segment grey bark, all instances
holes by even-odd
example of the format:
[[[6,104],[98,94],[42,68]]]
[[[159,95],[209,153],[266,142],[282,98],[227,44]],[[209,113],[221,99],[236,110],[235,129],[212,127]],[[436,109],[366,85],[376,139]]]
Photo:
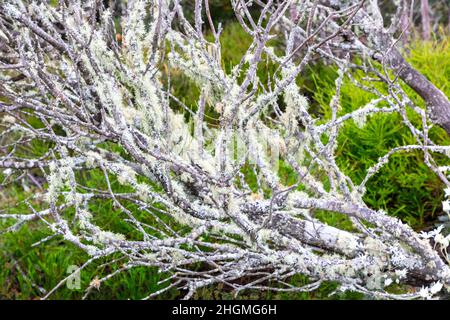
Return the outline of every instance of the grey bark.
[[[403,0],[402,5],[403,6],[401,15],[400,20],[400,26],[402,34],[402,41],[404,44],[408,43],[409,39],[410,39],[411,27],[411,22],[410,5],[409,1],[405,0]]]
[[[369,43],[361,43],[356,35],[349,30],[341,30],[345,34],[345,38],[361,49],[362,52],[372,51],[371,55],[373,59],[384,64],[390,69],[425,101],[427,108],[427,113],[433,123],[442,127],[450,137],[450,102],[447,96],[421,73],[408,63],[396,47],[390,34],[381,27],[376,30],[371,30],[371,34],[366,34],[366,39],[375,39]],[[430,30],[430,22],[428,0],[422,0],[422,11],[425,22],[428,26],[426,30]],[[322,0],[321,3],[335,9],[343,9],[341,2],[336,5],[328,0]],[[358,23],[366,23],[362,19],[366,19],[366,15],[355,15],[354,20]],[[428,15],[424,14],[426,10]],[[363,33],[365,28],[362,28]]]
[[[431,36],[431,28],[430,9],[428,0],[421,0],[421,16],[422,22],[421,20],[422,26],[422,36],[424,40],[430,40]]]
[[[393,47],[391,50],[387,51],[384,57],[378,53],[374,55],[374,58],[380,62],[387,62],[389,68],[393,71],[426,102],[428,115],[433,123],[440,125],[450,136],[450,102],[447,96],[433,84],[422,74],[411,66],[397,49]]]

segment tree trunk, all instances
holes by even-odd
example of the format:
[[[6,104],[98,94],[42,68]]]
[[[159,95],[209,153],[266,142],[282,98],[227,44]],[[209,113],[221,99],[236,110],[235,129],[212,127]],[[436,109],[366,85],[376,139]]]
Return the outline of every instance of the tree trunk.
[[[430,40],[431,36],[431,26],[430,11],[429,4],[428,0],[421,0],[421,7],[422,37],[425,40]]]
[[[450,6],[449,4],[448,15],[448,30],[450,34]]]
[[[402,40],[403,44],[407,44],[408,43],[410,39],[411,29],[411,25],[412,21],[410,15],[410,4],[408,0],[403,0],[402,6],[403,5],[402,13],[400,19],[400,26],[402,34]]]

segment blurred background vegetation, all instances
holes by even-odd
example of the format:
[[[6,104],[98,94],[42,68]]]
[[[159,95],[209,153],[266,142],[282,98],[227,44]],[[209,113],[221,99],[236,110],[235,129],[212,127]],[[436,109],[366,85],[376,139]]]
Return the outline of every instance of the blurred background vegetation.
[[[72,265],[82,265],[89,256],[57,237],[36,247],[32,245],[50,234],[40,221],[23,226],[17,233],[0,233],[0,299],[36,299],[68,275],[67,270]],[[427,229],[435,224],[437,216],[442,215],[443,185],[435,175],[424,165],[422,152],[396,153],[387,165],[368,182],[365,202],[374,209],[385,209],[389,214],[397,216],[417,230]],[[360,182],[368,168],[394,147],[415,142],[398,115],[379,114],[368,119],[365,126],[361,128],[351,121],[346,124],[341,131],[337,153],[338,164],[354,181]],[[404,49],[408,61],[450,97],[450,39],[448,35],[448,6],[442,1],[430,1],[433,15],[438,21],[429,38],[424,40],[420,25],[420,9],[412,15],[416,24],[412,26],[412,35]],[[156,268],[139,267],[119,274],[92,291],[87,299],[139,299],[168,284],[158,283],[163,277]],[[329,103],[335,92],[336,67],[318,61],[302,73],[297,82],[317,115],[326,119],[329,115]],[[210,4],[215,23],[224,22],[224,31],[221,39],[223,67],[228,71],[239,61],[251,42],[250,38],[232,19],[234,15],[228,1],[214,0]],[[312,293],[280,293],[257,291],[244,292],[237,298],[248,299],[362,299],[362,295],[350,292],[334,294],[337,284],[328,282]],[[51,299],[80,299],[84,294],[84,290],[95,277],[101,277],[121,267],[120,261],[111,265],[104,265],[100,262],[89,266],[81,272],[81,289],[72,290],[63,286],[52,295]],[[90,206],[99,224],[106,228],[132,236],[133,232],[121,218],[121,212],[114,207],[111,201],[96,201]],[[20,204],[11,212],[24,212],[29,209],[23,200],[28,199],[39,188],[32,184],[15,184],[0,186],[0,209]],[[180,98],[184,104],[193,110],[197,108],[199,89],[187,78],[173,73],[171,81],[174,95]],[[374,97],[345,80],[342,88],[341,103],[343,112],[355,110],[368,102]],[[194,298],[209,299],[230,299],[234,297],[229,289],[220,285],[199,290]],[[87,186],[98,187],[105,184],[102,171],[90,170],[79,174],[78,179]],[[348,222],[343,215],[317,212],[316,216],[330,224],[344,228]],[[441,128],[434,127],[429,135],[439,144],[450,145],[450,139]],[[280,176],[287,185],[295,180],[291,169],[280,164]],[[43,154],[48,146],[35,140],[27,154]],[[261,79],[265,79],[275,70],[268,64],[258,70]],[[308,279],[302,276],[295,276],[289,280],[298,285],[307,283]],[[168,299],[178,298],[180,293],[173,289],[160,297]],[[114,190],[121,192],[128,191],[111,177]],[[419,106],[424,103],[409,88],[405,87]],[[207,116],[214,120],[217,116],[210,107]],[[387,13],[391,12],[390,1],[383,1]],[[405,287],[400,288],[393,286],[391,290],[409,290]],[[0,171],[0,183],[6,177]],[[185,0],[185,4],[188,9],[192,2]],[[134,212],[139,213],[138,208],[131,208]],[[120,148],[115,145],[116,151],[120,153]],[[354,77],[362,77],[355,72]]]

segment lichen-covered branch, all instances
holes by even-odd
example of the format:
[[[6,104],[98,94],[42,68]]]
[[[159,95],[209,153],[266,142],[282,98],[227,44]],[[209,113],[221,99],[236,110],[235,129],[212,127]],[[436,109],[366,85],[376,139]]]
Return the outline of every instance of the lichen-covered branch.
[[[148,299],[171,288],[183,290],[189,299],[198,288],[218,283],[231,287],[236,294],[248,289],[291,291],[312,291],[326,280],[339,281],[342,290],[355,290],[374,297],[400,299],[430,298],[450,284],[450,269],[447,254],[449,239],[436,231],[420,234],[386,212],[370,208],[363,200],[366,182],[386,164],[393,153],[420,150],[426,163],[446,186],[445,193],[449,197],[448,167],[438,167],[433,157],[438,153],[450,158],[449,147],[436,145],[427,134],[432,123],[438,123],[448,130],[449,121],[445,97],[427,80],[408,65],[394,48],[394,42],[377,37],[381,29],[375,29],[370,45],[356,40],[350,29],[380,23],[375,1],[331,1],[339,7],[320,1],[231,1],[238,22],[253,39],[242,59],[229,70],[222,63],[220,37],[223,27],[211,17],[208,1],[195,1],[193,18],[188,17],[179,0],[133,0],[113,12],[96,1],[60,1],[56,7],[41,1],[7,0],[0,3],[0,165],[6,178],[3,184],[16,183],[31,176],[39,186],[38,191],[25,201],[28,212],[12,213],[7,207],[0,212],[0,219],[10,223],[5,231],[14,232],[25,223],[39,220],[57,237],[85,251],[90,257],[81,268],[100,259],[123,262],[120,268],[92,282],[85,294],[116,275],[138,266],[156,267],[167,276],[164,289],[149,293]],[[336,158],[337,138],[344,123],[351,120],[363,127],[367,117],[380,113],[398,113],[416,140],[416,144],[398,147],[379,159],[359,184],[341,171]],[[335,64],[339,71],[335,94],[330,104],[331,118],[321,118],[314,114],[296,81],[317,55]],[[375,94],[375,99],[351,113],[341,114],[340,90],[346,79]],[[97,201],[110,201],[132,232],[124,234],[101,224],[93,207]],[[183,77],[199,88],[198,107],[186,106],[176,87],[176,77]],[[354,78],[349,70],[362,68],[384,80],[387,90],[382,93]],[[344,230],[314,218],[315,211],[334,212],[348,216],[352,229]],[[399,76],[429,103],[430,115],[414,104],[398,82]],[[408,283],[414,281],[424,287],[414,292],[399,294],[389,293],[385,288],[393,282]],[[352,52],[369,53],[382,64],[358,66],[351,56]],[[288,185],[281,180],[277,167],[281,160],[294,171],[295,182]],[[307,275],[312,283],[302,287],[291,285],[285,281],[296,274]],[[268,63],[275,65],[276,71],[266,83],[257,71]],[[94,187],[83,178],[83,173],[96,173],[103,181]],[[37,155],[28,147],[36,141],[46,144],[46,149]],[[421,120],[420,127],[408,117],[408,107]],[[47,287],[46,299],[65,282],[65,278],[53,290]],[[118,37],[115,29],[115,18],[123,30]],[[271,41],[276,38],[285,45],[274,48]],[[445,212],[450,212],[449,199],[443,203]],[[247,174],[252,174],[257,182],[250,184]],[[44,238],[40,245],[54,238]]]

